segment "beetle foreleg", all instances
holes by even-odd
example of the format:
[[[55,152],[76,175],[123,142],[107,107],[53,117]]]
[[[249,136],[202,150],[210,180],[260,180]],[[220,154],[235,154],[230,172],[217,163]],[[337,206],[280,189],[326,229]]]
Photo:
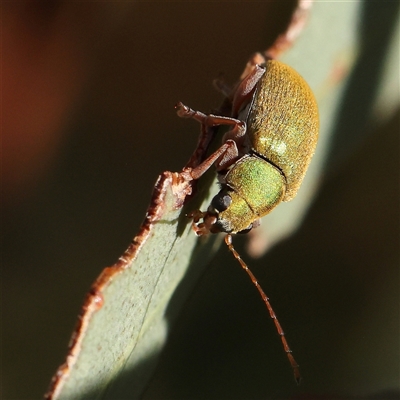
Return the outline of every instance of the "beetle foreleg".
[[[194,210],[194,211],[188,214],[187,216],[193,220],[192,223],[192,228],[196,235],[199,236],[206,235],[210,233],[212,229],[212,227],[215,223],[217,219],[216,215],[212,215],[207,212],[203,212],[199,210]],[[203,223],[199,223],[200,219],[203,219]]]

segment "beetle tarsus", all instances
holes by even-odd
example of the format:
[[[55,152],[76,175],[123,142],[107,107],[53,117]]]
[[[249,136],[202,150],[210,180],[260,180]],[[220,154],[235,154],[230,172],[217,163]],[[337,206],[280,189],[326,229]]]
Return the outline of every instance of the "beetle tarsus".
[[[192,109],[185,105],[181,102],[178,102],[175,106],[176,111],[177,109],[177,115],[182,118],[189,118],[195,113]]]
[[[212,125],[206,123],[208,116],[198,111],[196,111],[185,105],[181,102],[178,102],[175,106],[176,111],[177,109],[177,115],[182,118],[192,118],[196,120],[202,124],[212,126]]]
[[[197,236],[201,236],[209,234],[212,230],[213,226],[217,223],[217,217],[215,214],[208,212],[203,212],[199,210],[195,210],[186,216],[192,219],[192,228]],[[200,220],[204,220],[201,223]]]

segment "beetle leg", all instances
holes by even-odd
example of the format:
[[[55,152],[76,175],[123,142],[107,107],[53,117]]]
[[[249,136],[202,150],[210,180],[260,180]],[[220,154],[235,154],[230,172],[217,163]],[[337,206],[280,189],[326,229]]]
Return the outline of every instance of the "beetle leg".
[[[217,217],[206,212],[203,212],[199,210],[194,210],[194,211],[188,214],[187,216],[192,219],[192,228],[196,235],[199,236],[206,235],[210,233],[212,227],[215,223],[217,219]],[[199,219],[203,219],[203,223],[197,223],[201,220]]]
[[[235,162],[239,155],[238,150],[236,144],[234,140],[227,140],[223,145],[212,154],[208,158],[195,168],[184,168],[181,174],[187,180],[196,180],[200,178],[215,162],[217,171],[221,170],[226,169]]]
[[[253,96],[255,88],[258,82],[265,72],[265,68],[259,65],[255,65],[251,71],[240,83],[235,92],[233,100],[232,113],[233,116],[237,116],[239,112],[243,105],[249,103],[251,97]]]
[[[217,160],[215,163],[216,170],[217,172],[226,170],[233,164],[237,161],[239,157],[239,153],[236,141],[231,139],[227,139],[224,144],[221,148],[226,145],[226,149]]]
[[[252,72],[257,65],[260,65],[265,63],[266,62],[266,58],[260,53],[256,51],[249,59],[245,67],[245,68],[240,77],[240,81],[241,81]]]
[[[205,122],[207,117],[207,115],[198,111],[196,111],[185,105],[182,102],[178,102],[175,106],[176,112],[177,110],[177,115],[182,118],[192,118],[201,123],[202,124],[211,126],[210,124],[206,124]]]
[[[184,118],[192,118],[201,123],[202,125],[211,127],[216,126],[224,125],[234,127],[229,131],[224,134],[223,142],[229,139],[234,140],[237,144],[241,144],[239,139],[244,137],[246,133],[246,123],[240,120],[231,117],[219,116],[211,114],[207,115],[201,112],[194,110],[180,102],[175,106],[178,116]]]
[[[207,115],[199,111],[196,111],[185,105],[181,102],[178,102],[175,107],[177,111],[178,116],[182,118],[190,118],[194,119],[199,122],[203,125],[212,127],[217,126],[224,125],[237,127],[236,126],[242,127],[244,123],[244,130],[243,135],[245,132],[245,126],[244,122],[234,118],[214,115],[212,114]]]
[[[185,118],[192,118],[199,122],[204,126],[216,126],[223,125],[232,126],[231,130],[225,133],[223,140],[224,144],[206,160],[194,169],[186,168],[183,173],[186,174],[186,179],[198,179],[205,171],[209,169],[211,165],[215,163],[217,171],[220,171],[229,168],[238,158],[243,152],[246,130],[246,123],[238,119],[210,114],[208,115],[192,109],[180,102],[175,106],[178,116]]]

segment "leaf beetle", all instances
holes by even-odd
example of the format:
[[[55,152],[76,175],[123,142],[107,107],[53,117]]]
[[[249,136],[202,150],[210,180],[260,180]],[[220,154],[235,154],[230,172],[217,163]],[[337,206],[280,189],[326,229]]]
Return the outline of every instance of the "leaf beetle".
[[[260,218],[269,213],[281,202],[293,199],[297,193],[315,150],[318,138],[319,126],[318,108],[314,95],[305,80],[292,67],[273,59],[267,59],[261,64],[254,61],[248,73],[228,95],[231,106],[231,116],[208,115],[195,111],[181,103],[176,104],[177,113],[181,117],[195,119],[206,127],[224,125],[229,126],[230,130],[224,134],[221,146],[196,168],[184,168],[181,175],[188,180],[197,180],[214,164],[221,187],[206,211],[195,210],[189,215],[193,220],[192,226],[197,235],[222,232],[226,233],[225,242],[230,250],[250,277],[264,301],[275,324],[295,375],[295,379],[299,383],[301,378],[298,365],[292,355],[284,334],[267,297],[254,276],[232,245],[232,234],[245,233],[258,225]],[[253,56],[253,60],[260,60],[260,54]]]

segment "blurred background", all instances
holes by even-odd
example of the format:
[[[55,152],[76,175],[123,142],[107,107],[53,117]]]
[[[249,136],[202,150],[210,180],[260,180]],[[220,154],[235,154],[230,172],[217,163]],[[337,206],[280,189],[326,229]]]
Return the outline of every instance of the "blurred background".
[[[288,22],[294,2],[236,3],[171,3],[22,1],[2,3],[2,298],[2,399],[41,399],[57,367],[64,361],[67,345],[86,291],[104,266],[113,264],[135,235],[143,219],[156,177],[164,170],[179,171],[196,146],[198,125],[177,118],[173,106],[179,100],[204,112],[218,107],[222,99],[210,83],[222,71],[227,82],[235,82],[250,54],[267,48]],[[360,9],[365,57],[355,70],[358,78],[341,105],[340,118],[333,130],[341,140],[333,140],[323,171],[320,190],[300,230],[256,261],[245,256],[244,237],[236,243],[271,299],[304,376],[304,383],[297,388],[276,333],[257,292],[226,249],[222,248],[201,279],[172,330],[169,341],[143,398],[199,399],[246,398],[399,398],[399,324],[399,117],[398,52],[392,59],[398,82],[392,97],[377,119],[371,110],[378,88],[398,20],[398,3],[384,3],[373,6],[367,2]]]

